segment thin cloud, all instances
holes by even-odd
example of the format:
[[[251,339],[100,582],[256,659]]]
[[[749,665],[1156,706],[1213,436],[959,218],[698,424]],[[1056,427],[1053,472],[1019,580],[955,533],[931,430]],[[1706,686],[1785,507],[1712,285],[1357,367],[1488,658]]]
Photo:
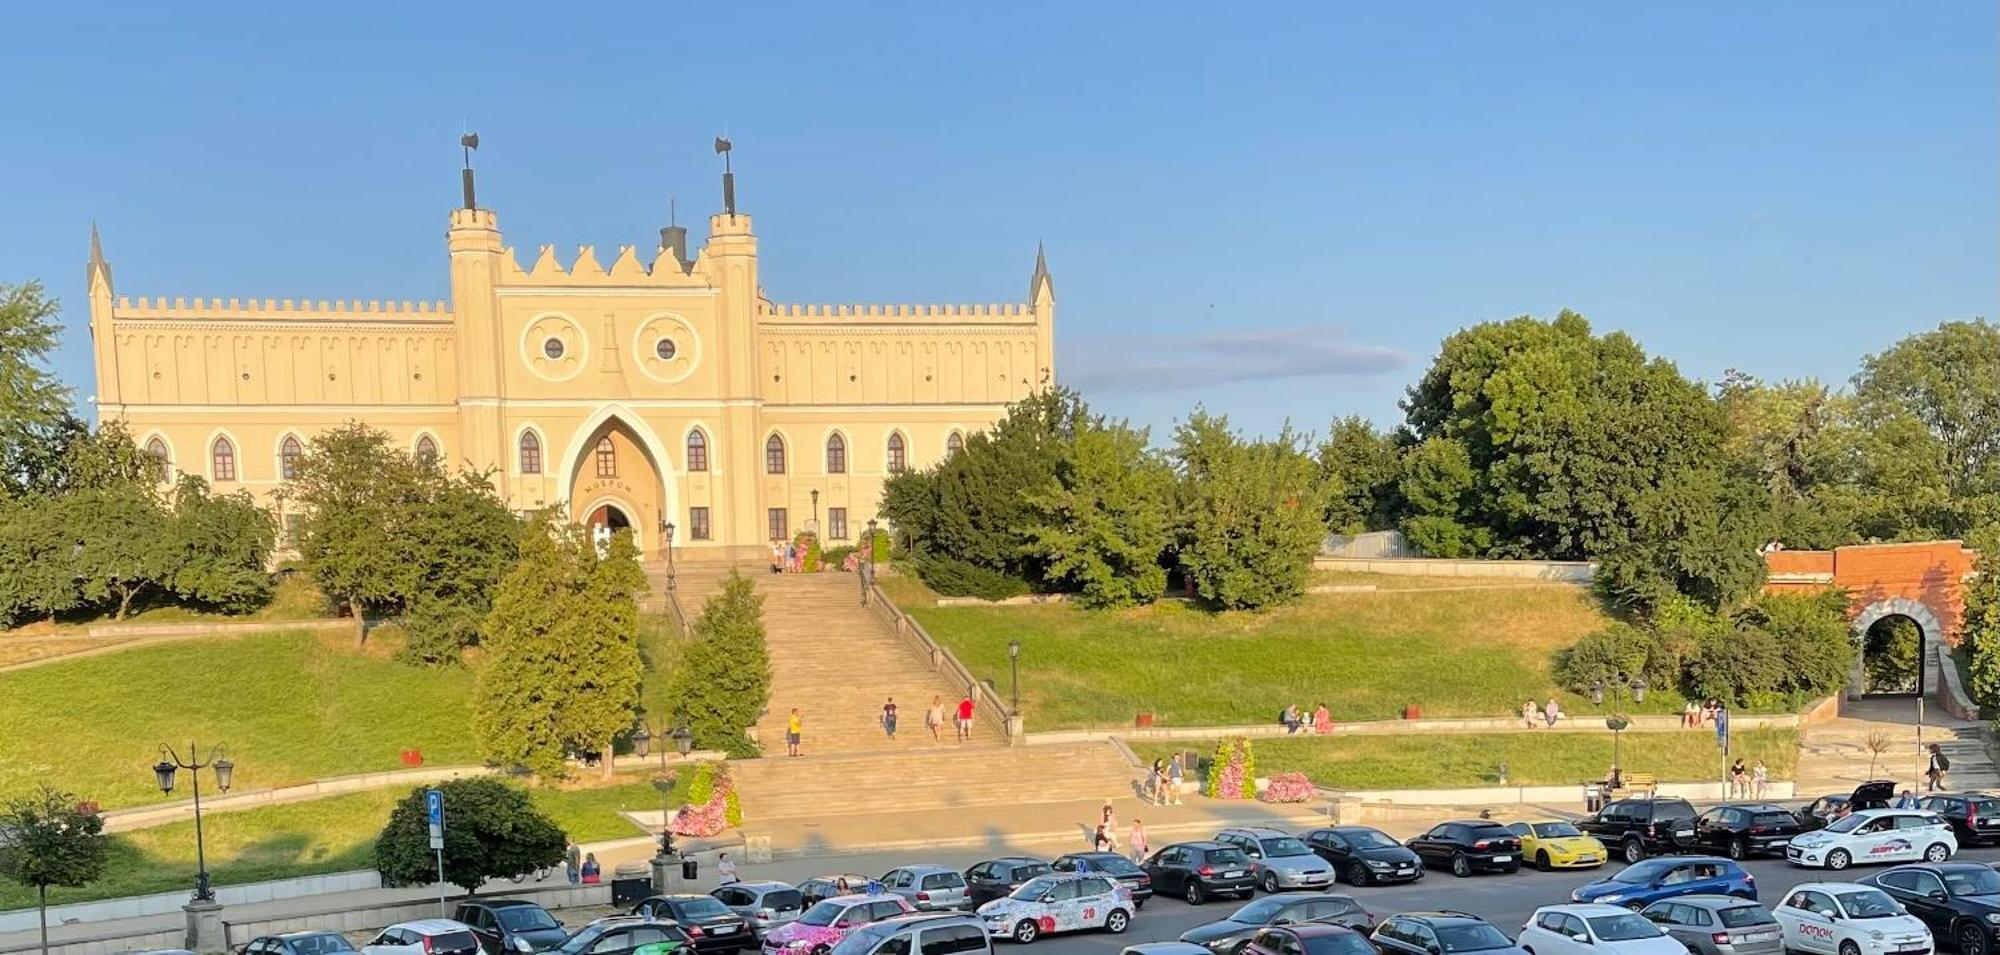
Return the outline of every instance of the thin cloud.
[[[1118,343],[1092,342],[1064,373],[1065,381],[1082,389],[1116,392],[1167,391],[1251,381],[1285,379],[1376,375],[1409,366],[1410,356],[1395,349],[1349,342],[1344,329],[1328,326],[1297,326],[1242,330],[1197,337],[1143,339]]]

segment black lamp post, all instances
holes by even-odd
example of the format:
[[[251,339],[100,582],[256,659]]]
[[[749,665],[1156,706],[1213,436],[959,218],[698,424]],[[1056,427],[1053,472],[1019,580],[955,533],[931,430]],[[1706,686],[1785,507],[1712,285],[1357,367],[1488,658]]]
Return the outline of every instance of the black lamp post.
[[[679,754],[684,758],[692,751],[693,737],[691,732],[683,722],[674,728],[670,734],[675,742]]]
[[[1631,675],[1621,670],[1615,674],[1615,679],[1608,684],[1613,696],[1613,711],[1606,719],[1606,725],[1614,732],[1614,750],[1613,769],[1622,772],[1621,747],[1622,732],[1629,724],[1629,719],[1621,713],[1624,693],[1629,690],[1635,704],[1642,703],[1647,689],[1647,684],[1643,678]],[[1594,706],[1603,706],[1607,683],[1601,679],[1591,685],[1591,700]]]
[[[663,527],[664,538],[666,543],[667,559],[668,563],[667,590],[671,593],[676,589],[676,578],[673,551],[676,527],[672,521],[666,521]]]
[[[818,489],[814,489],[810,491],[810,497],[812,508],[812,522],[810,528],[815,537],[819,530],[819,506],[818,504],[820,493]]]
[[[635,755],[642,759],[649,755],[652,735],[642,721],[629,736]]]
[[[1008,646],[1008,654],[1010,662],[1012,707],[1014,714],[1018,716],[1019,708],[1019,698],[1018,661],[1021,649],[1021,645],[1018,639],[1010,639]]]
[[[198,902],[211,902],[215,899],[205,861],[205,845],[200,798],[200,770],[213,767],[217,788],[224,793],[230,790],[234,765],[227,757],[225,747],[220,744],[213,747],[204,759],[193,759],[199,748],[190,741],[189,759],[185,760],[171,747],[162,743],[160,747],[161,760],[153,767],[157,782],[163,794],[172,793],[178,770],[187,770],[191,781],[197,841],[198,868],[194,898]]]

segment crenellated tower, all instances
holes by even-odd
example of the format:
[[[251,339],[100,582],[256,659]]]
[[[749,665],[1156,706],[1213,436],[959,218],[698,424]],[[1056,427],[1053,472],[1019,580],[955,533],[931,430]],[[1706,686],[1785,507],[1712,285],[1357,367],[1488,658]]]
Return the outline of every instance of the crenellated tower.
[[[501,358],[507,353],[501,334],[497,293],[504,263],[508,259],[494,211],[461,207],[452,211],[446,238],[450,257],[450,283],[457,352],[459,389],[457,411],[460,448],[468,461],[504,461],[507,443],[500,407],[506,396],[506,377]],[[507,492],[506,472],[499,474],[503,494]]]

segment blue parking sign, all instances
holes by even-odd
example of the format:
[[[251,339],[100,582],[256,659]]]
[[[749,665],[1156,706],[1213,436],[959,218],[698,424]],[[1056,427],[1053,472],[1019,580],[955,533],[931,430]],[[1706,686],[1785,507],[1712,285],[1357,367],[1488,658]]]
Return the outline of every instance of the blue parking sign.
[[[426,793],[426,807],[429,835],[430,849],[441,850],[443,846],[443,834],[444,820],[442,791],[429,789]]]

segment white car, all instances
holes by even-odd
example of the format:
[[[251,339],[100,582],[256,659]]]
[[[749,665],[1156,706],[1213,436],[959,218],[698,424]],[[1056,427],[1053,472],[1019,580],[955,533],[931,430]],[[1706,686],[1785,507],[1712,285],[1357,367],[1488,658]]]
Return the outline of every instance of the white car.
[[[1849,883],[1802,883],[1789,891],[1773,913],[1781,928],[1785,951],[1811,955],[1928,955],[1934,948],[1933,936],[1927,926],[1880,889]]]
[[[360,949],[361,955],[480,955],[481,948],[471,926],[452,919],[432,918],[397,923],[383,930]]]
[[[1841,871],[1856,863],[1876,863],[1922,861],[1942,863],[1955,855],[1959,847],[1951,826],[1938,814],[1923,810],[1880,809],[1859,811],[1837,820],[1821,830],[1792,838],[1785,857],[1794,865]]]
[[[1686,955],[1686,947],[1649,920],[1626,908],[1614,905],[1581,903],[1552,905],[1539,908],[1524,926],[1516,944],[1533,955]]]
[[[1056,873],[1033,878],[1005,897],[989,901],[976,909],[992,938],[1009,938],[1018,943],[1029,943],[1046,934],[1101,928],[1114,934],[1126,931],[1135,908],[1130,888],[1105,875]]]

